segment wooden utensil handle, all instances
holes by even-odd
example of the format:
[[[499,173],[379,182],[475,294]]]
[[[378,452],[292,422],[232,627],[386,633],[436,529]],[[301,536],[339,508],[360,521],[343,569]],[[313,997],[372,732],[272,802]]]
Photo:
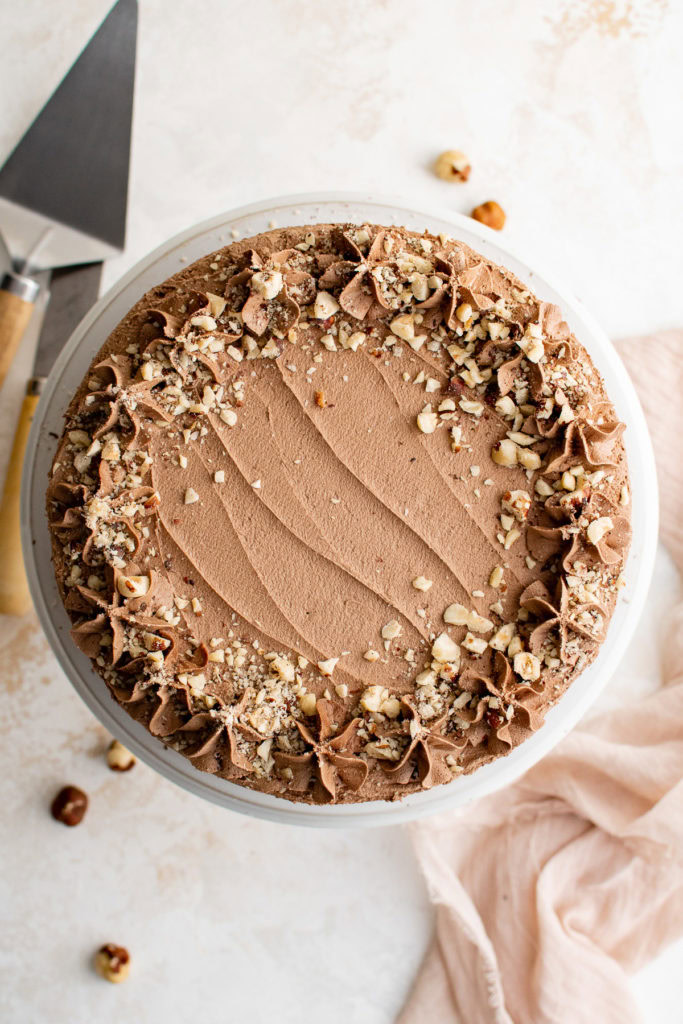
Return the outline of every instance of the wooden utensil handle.
[[[0,614],[23,615],[31,606],[31,599],[24,567],[20,533],[20,495],[23,461],[30,428],[39,397],[36,393],[27,393],[24,398],[16,430],[0,506],[0,599]]]
[[[0,388],[1,388],[22,337],[28,324],[39,289],[37,282],[18,274],[8,273],[3,276],[0,285]]]

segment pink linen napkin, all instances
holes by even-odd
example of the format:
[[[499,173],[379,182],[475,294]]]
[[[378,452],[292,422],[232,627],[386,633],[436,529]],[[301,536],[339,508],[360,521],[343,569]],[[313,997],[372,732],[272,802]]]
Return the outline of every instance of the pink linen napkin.
[[[517,783],[458,812],[445,814],[411,827],[415,848],[436,908],[436,934],[398,1024],[629,1024],[640,1019],[624,978],[683,932],[683,603],[674,609],[662,660],[664,686],[653,695],[581,725]],[[672,331],[622,342],[618,347],[631,373],[648,420],[657,459],[661,497],[661,537],[683,572],[683,481],[681,449],[683,430],[683,331]]]

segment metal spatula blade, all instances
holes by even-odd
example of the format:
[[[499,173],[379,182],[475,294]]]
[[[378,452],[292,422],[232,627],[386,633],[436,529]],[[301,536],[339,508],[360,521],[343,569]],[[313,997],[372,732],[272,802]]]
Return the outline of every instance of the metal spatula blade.
[[[104,260],[120,251],[124,245],[137,30],[137,0],[119,0],[0,170],[0,225],[13,258],[24,256],[46,235],[32,262],[35,269]]]
[[[137,0],[119,0],[0,172],[0,224],[17,267],[23,272],[22,259],[30,264],[29,269],[46,268],[38,274],[42,288],[47,287],[51,268],[59,268],[52,277],[52,301],[48,304],[38,342],[34,366],[21,409],[0,504],[0,613],[22,614],[31,606],[20,543],[20,489],[22,462],[30,425],[44,378],[74,326],[96,298],[102,261],[120,250],[124,244],[137,25]],[[25,290],[38,288],[38,280],[10,271],[0,281],[0,383],[27,325],[35,297]]]

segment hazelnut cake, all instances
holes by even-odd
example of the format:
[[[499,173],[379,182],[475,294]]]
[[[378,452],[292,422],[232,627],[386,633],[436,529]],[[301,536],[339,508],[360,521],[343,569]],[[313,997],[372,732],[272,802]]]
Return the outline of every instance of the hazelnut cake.
[[[513,275],[453,238],[373,225],[329,224],[273,230],[210,254],[145,294],[107,339],[69,407],[46,495],[56,575],[78,647],[90,658],[116,701],[163,743],[185,755],[197,769],[290,800],[312,802],[385,800],[447,782],[507,753],[542,726],[545,714],[596,655],[614,608],[630,539],[629,490],[622,430],[598,372],[555,306],[538,299]]]

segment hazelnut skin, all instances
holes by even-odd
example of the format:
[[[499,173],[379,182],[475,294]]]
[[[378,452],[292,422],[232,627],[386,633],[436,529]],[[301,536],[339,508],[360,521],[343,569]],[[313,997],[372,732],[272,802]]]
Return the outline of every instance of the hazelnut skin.
[[[94,968],[100,976],[111,983],[118,984],[126,979],[130,970],[130,955],[125,948],[108,942],[96,952],[94,958]]]
[[[471,217],[476,220],[495,230],[500,230],[504,227],[506,220],[506,215],[501,206],[496,202],[491,200],[483,203],[476,207],[472,210]]]
[[[86,812],[88,805],[88,797],[81,789],[72,785],[67,785],[58,792],[51,805],[51,813],[54,819],[70,827],[80,824]]]

